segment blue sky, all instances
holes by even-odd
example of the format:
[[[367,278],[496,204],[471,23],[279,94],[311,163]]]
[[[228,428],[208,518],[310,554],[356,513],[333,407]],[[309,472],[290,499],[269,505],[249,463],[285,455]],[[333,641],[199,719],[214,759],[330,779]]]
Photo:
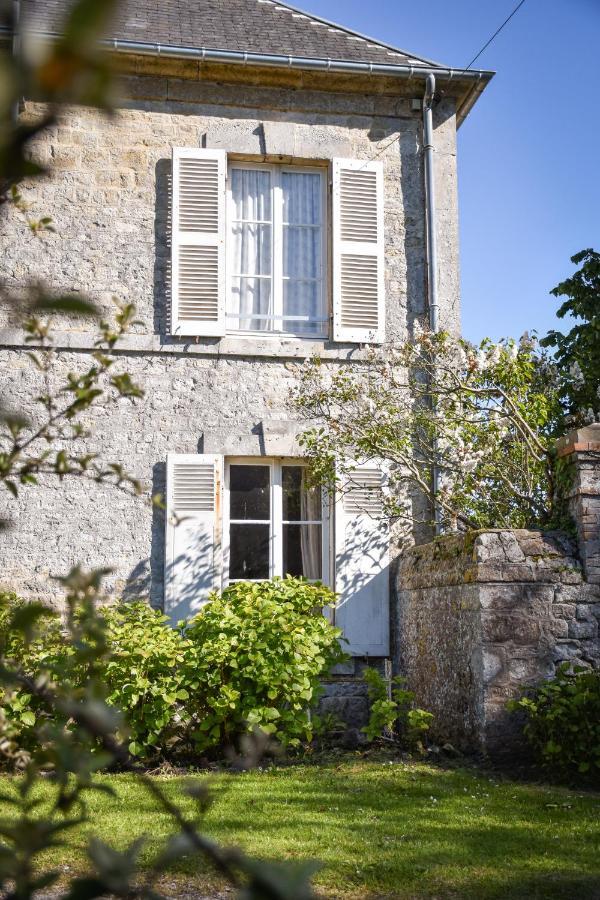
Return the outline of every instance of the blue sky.
[[[600,120],[597,82],[600,58],[600,0],[528,0],[475,65],[498,72],[459,131],[458,143],[463,327],[465,336],[475,341],[487,335],[495,339],[537,329],[542,335],[555,324],[556,299],[548,295],[549,290],[574,270],[568,259],[578,250],[591,246],[600,251]],[[512,10],[518,0],[316,0],[291,0],[292,4],[412,52],[455,67],[465,66]]]

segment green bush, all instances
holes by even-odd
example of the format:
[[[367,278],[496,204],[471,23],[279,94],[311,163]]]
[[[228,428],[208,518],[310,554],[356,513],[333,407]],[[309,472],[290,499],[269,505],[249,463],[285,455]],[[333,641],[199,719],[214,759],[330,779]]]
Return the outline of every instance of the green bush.
[[[202,686],[197,695],[201,710],[198,727],[192,735],[196,747],[201,750],[216,745],[232,742],[240,733],[257,727],[272,735],[284,745],[295,746],[312,736],[310,709],[318,696],[320,676],[345,657],[339,646],[340,630],[331,626],[320,610],[335,603],[335,595],[325,586],[294,578],[276,579],[263,582],[238,582],[229,587],[220,595],[213,595],[210,601],[185,629],[185,636],[196,648],[194,671]]]
[[[422,740],[433,719],[433,714],[414,706],[414,693],[406,688],[406,679],[400,675],[393,678],[389,695],[387,682],[376,669],[367,668],[362,675],[367,684],[370,705],[370,714],[369,723],[362,730],[370,741],[376,740],[385,730],[409,750],[422,752],[423,748]]]
[[[169,618],[140,600],[130,604],[122,603],[104,609],[110,654],[105,666],[105,683],[108,688],[107,703],[120,708],[125,713],[128,727],[129,750],[133,755],[143,757],[160,752],[166,755],[181,746],[186,740],[193,721],[193,715],[189,703],[191,695],[199,693],[200,681],[190,664],[190,655],[194,655],[195,648],[183,637],[180,630],[170,627]]]
[[[600,777],[600,671],[570,665],[566,662],[558,670],[555,678],[539,687],[534,694],[508,703],[508,708],[513,711],[523,711],[526,716],[524,733],[538,761],[551,773],[562,778],[576,775],[583,776],[597,782]]]
[[[212,599],[195,618],[172,629],[166,616],[142,602],[122,603],[102,608],[104,650],[94,663],[107,690],[107,702],[124,713],[129,751],[136,757],[172,756],[184,751],[204,752],[234,742],[240,734],[258,727],[286,745],[294,746],[313,735],[309,709],[318,695],[320,676],[344,656],[339,643],[340,631],[329,624],[320,611],[335,602],[335,596],[325,586],[291,578],[258,583],[237,583]],[[69,642],[65,642],[59,617],[48,609],[46,626],[30,641],[6,626],[18,609],[25,617],[31,606],[12,594],[0,594],[0,626],[5,656],[21,665],[27,674],[36,677],[43,673],[61,684],[69,683],[75,693],[83,697],[89,673]],[[0,690],[0,709],[10,731],[23,749],[34,749],[41,717],[47,717],[43,702],[24,690]],[[53,723],[69,728],[68,719],[59,722],[55,711]]]
[[[26,629],[10,628],[9,624],[14,616],[18,625],[24,620],[32,606],[12,592],[0,592],[0,648],[3,656],[20,664],[28,675],[36,676],[42,671],[57,672],[72,649],[63,641],[59,618],[49,607],[45,612],[43,629],[32,634],[30,639],[26,639]],[[33,750],[37,742],[36,729],[47,716],[45,705],[40,699],[25,691],[0,688],[0,706],[7,728],[24,750]]]

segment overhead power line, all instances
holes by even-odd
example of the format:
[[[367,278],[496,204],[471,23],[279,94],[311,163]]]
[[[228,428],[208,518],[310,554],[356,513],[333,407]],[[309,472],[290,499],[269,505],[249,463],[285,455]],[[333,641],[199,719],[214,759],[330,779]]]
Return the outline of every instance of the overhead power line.
[[[520,1],[510,14],[475,56],[463,71],[467,71],[473,64],[491,44],[522,6],[526,0],[520,0]]]

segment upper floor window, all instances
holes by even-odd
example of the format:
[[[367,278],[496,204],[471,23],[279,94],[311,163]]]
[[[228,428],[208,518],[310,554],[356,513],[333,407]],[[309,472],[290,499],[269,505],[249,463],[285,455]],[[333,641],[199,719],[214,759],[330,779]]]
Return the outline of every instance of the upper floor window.
[[[228,208],[228,253],[229,263],[226,318],[228,331],[280,333],[325,338],[328,325],[325,282],[325,180],[321,170],[242,164],[232,164],[229,171]]]
[[[171,262],[171,333],[177,336],[222,337],[227,334],[333,340],[356,343],[382,343],[385,335],[383,166],[380,160],[331,159],[329,166],[309,167],[243,162],[229,159],[224,149],[173,148],[173,176]],[[326,184],[331,181],[331,217],[327,223]]]

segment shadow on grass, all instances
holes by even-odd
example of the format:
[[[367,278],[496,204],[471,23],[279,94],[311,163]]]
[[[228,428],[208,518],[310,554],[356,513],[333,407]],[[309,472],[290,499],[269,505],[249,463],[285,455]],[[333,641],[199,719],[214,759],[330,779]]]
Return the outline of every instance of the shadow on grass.
[[[364,774],[358,787],[350,777],[321,769],[318,785],[278,776],[265,776],[251,788],[247,780],[243,790],[220,782],[215,789],[215,805],[206,822],[208,832],[225,842],[242,844],[249,852],[271,858],[319,858],[324,866],[316,881],[326,889],[363,897],[448,897],[472,900],[483,898],[578,898],[600,900],[600,832],[598,828],[599,798],[585,798],[587,809],[566,808],[548,800],[561,800],[561,794],[537,787],[525,789],[501,784],[493,786],[484,778],[474,786],[472,777],[436,772],[414,784],[379,776],[370,785]]]

